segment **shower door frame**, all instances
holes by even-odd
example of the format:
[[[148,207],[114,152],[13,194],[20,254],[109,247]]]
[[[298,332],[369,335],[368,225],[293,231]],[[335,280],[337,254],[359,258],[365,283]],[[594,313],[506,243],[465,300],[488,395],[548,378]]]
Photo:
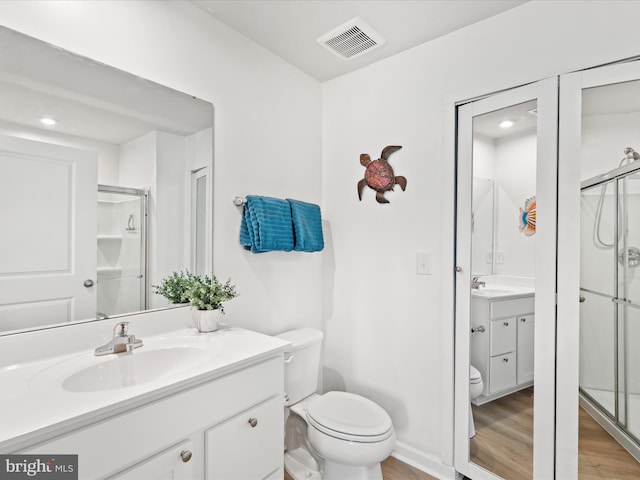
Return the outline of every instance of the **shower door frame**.
[[[127,187],[123,187],[110,185],[98,184],[97,188],[98,192],[119,194],[137,196],[141,198],[141,225],[140,248],[143,253],[140,257],[140,270],[142,277],[142,286],[140,296],[141,307],[138,311],[143,311],[147,309],[149,303],[148,298],[149,294],[148,265],[148,200],[149,192],[146,190]]]
[[[581,185],[582,125],[582,93],[584,89],[640,80],[640,61],[624,62],[567,74],[560,76],[559,128],[558,201],[558,248],[557,348],[556,401],[556,478],[578,478],[578,402],[579,380],[579,347],[580,247],[580,219]]]
[[[615,208],[614,217],[615,226],[614,230],[613,261],[616,262],[615,269],[615,283],[613,296],[609,297],[614,304],[614,343],[613,347],[614,369],[614,409],[613,413],[580,387],[580,405],[613,437],[640,463],[640,438],[628,429],[628,413],[629,409],[625,398],[623,413],[620,408],[620,395],[628,392],[628,367],[626,357],[627,344],[623,347],[624,369],[622,377],[619,370],[621,361],[619,324],[620,318],[620,308],[623,308],[623,329],[627,324],[627,308],[640,308],[638,304],[631,302],[627,297],[627,292],[620,292],[620,276],[618,262],[618,253],[621,247],[620,243],[620,223],[624,225],[628,221],[629,211],[625,197],[621,214],[620,209],[620,181],[626,181],[629,176],[640,172],[640,162],[635,162],[617,168],[606,173],[581,182],[581,191],[606,184],[611,183],[614,188]],[[628,241],[625,236],[622,246],[623,251],[628,252]],[[605,296],[601,293],[581,288],[581,291]],[[625,386],[620,387],[621,377]],[[627,339],[625,332],[622,338]],[[622,215],[623,221],[619,222]]]

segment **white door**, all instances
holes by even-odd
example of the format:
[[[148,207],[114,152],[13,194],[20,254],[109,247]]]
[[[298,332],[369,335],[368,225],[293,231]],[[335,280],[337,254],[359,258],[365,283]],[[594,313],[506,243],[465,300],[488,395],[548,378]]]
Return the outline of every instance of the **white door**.
[[[17,330],[95,317],[96,301],[96,225],[97,181],[97,153],[13,137],[0,134],[0,331]]]
[[[558,215],[558,324],[557,415],[557,478],[576,478],[585,474],[578,473],[578,388],[598,402],[595,410],[607,411],[605,424],[614,427],[609,431],[623,446],[628,440],[625,430],[638,438],[640,434],[635,422],[640,418],[640,412],[633,409],[640,395],[639,319],[640,315],[640,271],[631,257],[640,245],[638,206],[640,201],[636,170],[639,165],[632,152],[626,153],[627,146],[640,153],[640,62],[636,61],[597,68],[560,76],[560,113]],[[640,450],[634,442],[630,442],[630,449]],[[585,188],[581,196],[581,183]]]
[[[557,167],[557,79],[553,78],[497,94],[458,107],[457,171],[456,272],[455,421],[455,469],[473,479],[492,479],[498,477],[489,466],[472,461],[469,436],[470,402],[469,390],[471,291],[472,276],[479,267],[473,261],[472,235],[492,222],[493,228],[488,244],[494,249],[481,255],[486,271],[480,272],[490,277],[510,274],[504,271],[507,262],[513,262],[517,271],[526,273],[518,276],[535,278],[534,376],[535,398],[533,409],[533,462],[522,477],[512,471],[511,475],[503,473],[504,478],[554,478],[555,408],[556,245]],[[519,163],[527,152],[521,147],[502,150],[501,162],[507,172],[502,178],[493,178],[498,191],[495,210],[496,220],[483,220],[473,215],[473,177],[491,178],[495,165],[486,161],[481,173],[479,159],[489,151],[497,151],[502,143],[499,124],[503,120],[510,120],[514,129],[526,120],[533,123],[534,132],[529,143],[534,152],[531,165],[524,167]],[[518,221],[522,219],[517,206],[526,210],[527,201],[533,194],[537,203],[536,216],[529,218],[533,224],[518,231]],[[535,252],[522,247],[514,252],[512,244],[522,242],[526,238],[535,242]],[[517,139],[522,140],[531,130],[523,130]],[[512,445],[502,445],[506,458]],[[512,194],[514,185],[525,185]],[[509,118],[501,118],[504,112]]]

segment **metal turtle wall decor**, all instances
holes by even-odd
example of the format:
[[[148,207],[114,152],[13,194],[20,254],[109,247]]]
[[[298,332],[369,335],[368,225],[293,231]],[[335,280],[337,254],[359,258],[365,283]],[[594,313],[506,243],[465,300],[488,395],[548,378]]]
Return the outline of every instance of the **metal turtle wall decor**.
[[[402,148],[402,146],[386,146],[382,151],[380,159],[372,161],[370,156],[366,153],[360,154],[360,163],[366,168],[364,178],[359,181],[357,187],[359,199],[362,200],[362,195],[365,185],[376,191],[376,199],[378,203],[390,203],[384,196],[385,192],[393,189],[397,183],[403,191],[406,189],[407,181],[404,176],[395,176],[393,169],[388,162],[389,157],[396,151]]]

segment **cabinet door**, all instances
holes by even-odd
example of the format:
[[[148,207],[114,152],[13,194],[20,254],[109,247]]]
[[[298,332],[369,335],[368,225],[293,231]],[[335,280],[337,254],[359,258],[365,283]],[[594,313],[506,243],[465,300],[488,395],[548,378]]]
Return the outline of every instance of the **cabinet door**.
[[[282,466],[284,442],[284,404],[283,397],[276,396],[231,418],[225,422],[210,429],[205,434],[206,476],[207,480],[256,480],[263,479]]]
[[[534,375],[534,315],[524,315],[517,318],[517,383],[521,384],[526,382],[533,381]]]
[[[490,358],[490,393],[495,393],[510,387],[516,386],[516,371],[515,352],[505,354]]]
[[[516,325],[515,318],[504,318],[506,319],[494,320],[491,321],[490,334],[490,356],[493,356],[515,351],[516,347]]]
[[[196,480],[194,467],[196,461],[192,457],[193,448],[192,443],[189,439],[159,454],[154,456],[135,467],[115,476],[108,478],[110,480]]]

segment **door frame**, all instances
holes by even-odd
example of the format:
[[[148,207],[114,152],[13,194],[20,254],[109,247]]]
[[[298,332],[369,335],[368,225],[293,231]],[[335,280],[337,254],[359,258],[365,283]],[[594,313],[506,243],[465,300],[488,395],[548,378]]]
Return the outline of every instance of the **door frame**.
[[[469,460],[468,424],[469,420],[469,378],[471,251],[472,126],[472,117],[526,101],[537,100],[538,110],[536,185],[537,213],[536,254],[536,284],[535,307],[536,317],[535,340],[534,381],[536,390],[534,408],[534,478],[554,478],[555,461],[556,304],[556,257],[558,154],[557,146],[558,78],[554,77],[545,80],[497,93],[475,101],[458,103],[457,128],[455,266],[461,268],[454,277],[455,287],[455,414],[454,463],[456,470],[475,479],[499,478]],[[468,142],[459,142],[459,138],[467,138]],[[577,390],[574,394],[577,402]]]

